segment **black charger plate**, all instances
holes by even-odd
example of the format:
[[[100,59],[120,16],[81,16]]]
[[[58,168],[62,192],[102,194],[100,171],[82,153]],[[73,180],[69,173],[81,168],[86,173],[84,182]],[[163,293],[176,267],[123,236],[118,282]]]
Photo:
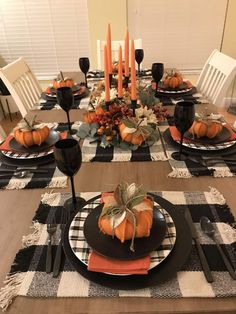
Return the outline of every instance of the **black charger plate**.
[[[12,139],[9,144],[12,150],[19,152],[26,153],[35,153],[44,151],[55,144],[59,139],[59,135],[57,131],[51,129],[48,137],[40,146],[36,145],[30,146],[32,147],[27,148],[21,145],[13,138]]]
[[[223,127],[221,131],[218,135],[213,138],[209,138],[205,137],[197,138],[196,135],[193,139],[193,135],[189,132],[188,131],[184,134],[184,138],[191,140],[192,140],[199,143],[212,145],[213,144],[217,144],[226,141],[230,136],[230,131],[225,127]]]
[[[138,238],[134,239],[134,244],[135,252],[130,251],[130,245],[131,241],[126,241],[122,244],[116,237],[112,238],[111,236],[105,235],[102,233],[98,226],[98,220],[102,210],[103,203],[92,210],[87,217],[84,224],[84,235],[87,242],[91,248],[101,255],[111,258],[125,260],[130,260],[139,258],[143,257],[147,255],[152,251],[158,248],[162,242],[165,236],[167,227],[165,219],[162,213],[156,208],[154,208],[153,215],[153,223],[152,227],[150,231],[150,237]]]
[[[231,146],[227,148],[223,149],[215,150],[203,150],[182,146],[182,152],[188,154],[190,154],[198,156],[213,156],[211,157],[234,155],[236,156],[236,143]],[[180,144],[178,142],[174,141],[171,135],[169,128],[163,132],[163,137],[167,144],[171,147],[177,151],[179,151]]]
[[[0,152],[0,161],[5,164],[19,167],[22,166],[35,166],[42,165],[50,163],[55,162],[54,154],[52,153],[48,155],[39,158],[23,159],[17,159],[8,157],[2,154],[1,150]]]
[[[136,275],[122,276],[88,271],[87,266],[80,261],[74,254],[70,246],[68,234],[71,222],[74,218],[74,214],[69,220],[65,228],[63,243],[64,252],[69,261],[76,270],[84,277],[96,283],[113,289],[129,290],[136,289],[140,289],[160,284],[165,281],[174,276],[176,273],[183,265],[189,257],[192,247],[192,239],[190,230],[183,214],[175,209],[174,205],[160,196],[149,193],[160,206],[164,208],[171,216],[175,224],[176,230],[176,243],[170,255],[160,264],[156,267],[150,270],[147,275]],[[89,200],[86,204],[95,200],[101,197],[100,195]]]

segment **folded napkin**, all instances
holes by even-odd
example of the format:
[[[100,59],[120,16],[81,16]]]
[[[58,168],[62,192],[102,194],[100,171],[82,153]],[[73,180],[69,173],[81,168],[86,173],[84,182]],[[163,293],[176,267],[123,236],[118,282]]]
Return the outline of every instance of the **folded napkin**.
[[[150,256],[145,256],[145,257],[133,260],[123,260],[111,259],[102,256],[93,251],[92,252],[89,257],[88,266],[88,270],[90,271],[99,272],[103,272],[117,274],[148,274],[148,272],[150,265]]]
[[[177,126],[169,126],[170,134],[171,132],[171,137],[172,137],[174,141],[180,141],[181,137],[181,135],[177,128],[175,127]],[[225,127],[229,130],[230,134],[230,136],[227,140],[227,142],[230,141],[232,141],[236,139],[236,133],[234,132],[229,124],[225,124],[224,127]],[[189,139],[184,138],[184,142],[188,143],[193,142],[194,142],[194,140],[192,141]]]

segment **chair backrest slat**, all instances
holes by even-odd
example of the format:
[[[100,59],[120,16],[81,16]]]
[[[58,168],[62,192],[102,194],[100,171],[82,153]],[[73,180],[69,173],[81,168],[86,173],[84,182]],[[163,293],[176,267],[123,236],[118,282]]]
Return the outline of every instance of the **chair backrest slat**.
[[[42,91],[39,83],[37,79],[31,70],[29,66],[22,57],[0,69],[0,77],[8,89],[17,105],[23,117],[24,117],[31,108],[37,103],[40,98]]]

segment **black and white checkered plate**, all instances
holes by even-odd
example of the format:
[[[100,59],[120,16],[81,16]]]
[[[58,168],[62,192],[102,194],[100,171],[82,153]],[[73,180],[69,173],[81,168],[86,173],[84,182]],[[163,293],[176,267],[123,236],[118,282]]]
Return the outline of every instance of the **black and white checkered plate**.
[[[92,250],[87,243],[84,236],[83,230],[83,226],[86,219],[90,211],[94,208],[100,204],[100,199],[96,199],[95,201],[91,202],[83,208],[83,210],[78,212],[72,221],[69,230],[69,243],[72,250],[76,257],[82,262],[86,265],[88,265],[89,255],[92,251]],[[154,206],[158,208],[161,212],[165,218],[167,226],[167,229],[165,237],[160,247],[156,250],[151,252],[150,255],[151,258],[149,270],[157,266],[169,255],[173,248],[176,240],[176,229],[173,220],[170,215],[166,210],[162,208],[154,201]]]

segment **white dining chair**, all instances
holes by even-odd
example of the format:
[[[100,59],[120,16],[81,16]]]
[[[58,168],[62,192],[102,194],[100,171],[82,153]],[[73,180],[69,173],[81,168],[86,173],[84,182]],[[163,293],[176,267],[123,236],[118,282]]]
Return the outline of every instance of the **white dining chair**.
[[[202,70],[196,85],[198,91],[205,97],[214,104],[219,107],[224,107],[224,98],[229,87],[236,74],[236,60],[222,53],[216,49],[211,54],[205,64]]]
[[[0,77],[6,86],[13,98],[23,118],[27,114],[30,109],[38,102],[41,96],[42,90],[39,83],[37,79],[24,59],[22,57],[7,65],[0,69]]]
[[[98,70],[102,70],[104,62],[103,63],[104,53],[103,55],[104,50],[104,46],[106,43],[106,41],[97,40],[97,66]],[[112,61],[118,61],[118,56],[119,48],[121,45],[123,52],[123,58],[124,56],[124,40],[120,40],[122,41],[112,41]],[[134,41],[135,49],[141,49],[142,47],[142,39],[135,39]],[[129,43],[131,46],[131,41]]]

